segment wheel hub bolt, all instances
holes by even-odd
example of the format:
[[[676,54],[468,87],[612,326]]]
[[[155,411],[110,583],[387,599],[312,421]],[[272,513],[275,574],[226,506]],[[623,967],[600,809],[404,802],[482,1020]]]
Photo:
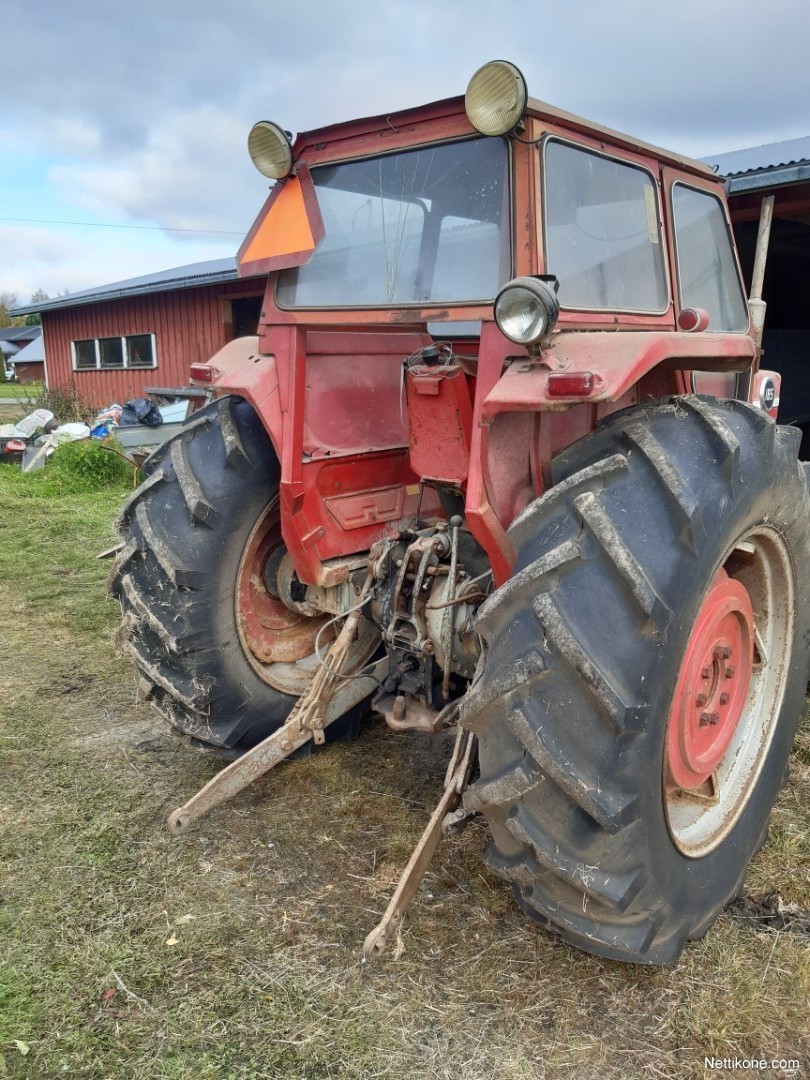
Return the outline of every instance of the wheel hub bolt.
[[[724,705],[728,703],[730,696],[728,692],[723,692],[720,696],[719,701],[720,705]]]
[[[696,703],[697,707],[701,708],[707,704],[708,699],[706,694],[701,693],[697,696]]]
[[[729,659],[731,656],[731,648],[728,646],[724,646],[722,652],[722,659]]]
[[[706,712],[702,712],[700,716],[699,723],[701,727],[706,727],[710,722],[709,718],[710,714]]]
[[[734,676],[736,668],[732,665],[727,665],[725,669],[725,676],[730,679]]]
[[[701,727],[712,726],[716,726],[719,720],[719,714],[714,712],[703,712],[701,714],[699,723]]]
[[[701,672],[702,678],[707,679],[711,676],[711,669],[708,667],[704,667]]]

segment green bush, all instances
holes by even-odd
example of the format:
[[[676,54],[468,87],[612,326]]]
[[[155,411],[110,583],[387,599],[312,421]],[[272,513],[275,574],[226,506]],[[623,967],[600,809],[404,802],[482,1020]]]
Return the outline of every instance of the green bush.
[[[83,422],[92,423],[99,410],[98,404],[91,400],[83,398],[74,385],[69,385],[65,387],[57,387],[50,389],[42,389],[31,401],[31,408],[43,408],[51,411],[59,424],[74,422]]]
[[[57,490],[75,492],[96,490],[107,487],[132,484],[136,467],[122,456],[119,444],[114,440],[108,439],[102,442],[92,439],[63,443],[56,448],[42,474],[47,474],[48,486],[55,485]]]

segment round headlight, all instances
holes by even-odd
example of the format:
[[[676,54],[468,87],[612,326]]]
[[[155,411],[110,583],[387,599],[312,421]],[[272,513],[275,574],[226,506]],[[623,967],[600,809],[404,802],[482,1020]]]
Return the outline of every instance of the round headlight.
[[[494,306],[495,321],[503,334],[517,344],[528,345],[538,342],[552,330],[559,313],[559,303],[554,285],[536,277],[517,277],[505,285],[496,298]]]
[[[484,135],[495,136],[504,134],[514,129],[519,122],[526,107],[528,97],[525,79],[517,67],[507,61],[492,61],[479,68],[469,81],[465,98],[465,109],[467,116],[474,128]]]
[[[248,137],[248,150],[254,165],[261,174],[272,179],[282,179],[290,173],[292,166],[292,150],[286,133],[276,124],[266,121],[260,121],[253,126]]]

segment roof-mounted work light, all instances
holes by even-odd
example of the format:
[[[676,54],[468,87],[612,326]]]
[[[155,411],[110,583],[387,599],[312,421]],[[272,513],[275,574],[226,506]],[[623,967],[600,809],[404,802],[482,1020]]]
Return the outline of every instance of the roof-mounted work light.
[[[526,81],[518,68],[509,62],[497,60],[487,63],[477,70],[470,80],[465,97],[465,111],[470,122],[480,133],[490,136],[503,135],[513,130],[520,121],[528,100]]]
[[[248,139],[248,149],[253,164],[261,174],[271,179],[282,179],[290,173],[292,168],[292,150],[287,133],[276,124],[268,121],[258,121],[251,130]]]

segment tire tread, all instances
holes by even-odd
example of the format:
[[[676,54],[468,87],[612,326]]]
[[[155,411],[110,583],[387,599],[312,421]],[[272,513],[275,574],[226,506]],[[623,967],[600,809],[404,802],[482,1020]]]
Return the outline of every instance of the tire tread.
[[[461,722],[479,737],[480,776],[465,795],[465,805],[486,815],[493,838],[486,865],[512,885],[519,906],[568,942],[598,955],[644,964],[674,963],[687,941],[710,926],[737,884],[753,851],[722,839],[723,874],[684,858],[671,843],[661,805],[661,776],[667,687],[677,674],[677,654],[706,584],[716,572],[719,530],[726,529],[730,552],[739,533],[760,521],[791,531],[794,550],[810,559],[806,520],[810,514],[805,471],[794,461],[799,439],[744,403],[692,397],[636,406],[611,415],[591,434],[562,452],[552,466],[559,483],[519,514],[508,533],[517,553],[515,576],[481,608],[482,665],[461,707]],[[804,682],[798,661],[792,695],[803,702]],[[531,677],[515,670],[527,654],[536,658]],[[785,732],[795,718],[785,703]]]
[[[170,454],[176,477],[192,520],[196,524],[212,527],[218,523],[221,515],[208,500],[190,465],[188,450],[189,435],[185,433],[172,442]]]

